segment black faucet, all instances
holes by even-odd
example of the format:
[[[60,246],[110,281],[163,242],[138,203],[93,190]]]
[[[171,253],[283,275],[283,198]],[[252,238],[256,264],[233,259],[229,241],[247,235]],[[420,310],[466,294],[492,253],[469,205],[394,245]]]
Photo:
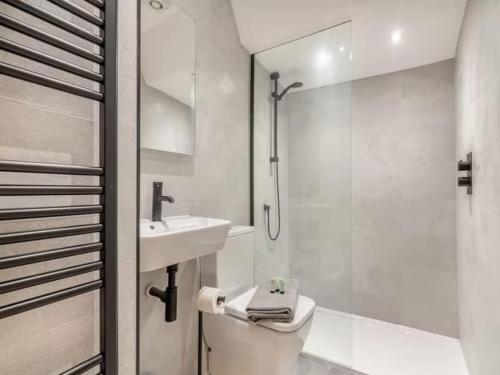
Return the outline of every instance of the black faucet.
[[[152,211],[152,221],[162,221],[162,201],[166,201],[169,203],[174,203],[174,198],[170,196],[163,196],[162,194],[163,182],[153,182],[153,188]]]

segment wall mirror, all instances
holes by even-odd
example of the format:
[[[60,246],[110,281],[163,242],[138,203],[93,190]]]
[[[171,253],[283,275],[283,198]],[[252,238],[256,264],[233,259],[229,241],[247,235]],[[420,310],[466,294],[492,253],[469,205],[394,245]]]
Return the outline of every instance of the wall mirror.
[[[193,19],[186,13],[169,0],[141,0],[141,80],[140,84],[141,104],[141,148],[170,152],[188,155],[194,155],[195,123],[195,84],[196,78],[195,51],[195,25]]]

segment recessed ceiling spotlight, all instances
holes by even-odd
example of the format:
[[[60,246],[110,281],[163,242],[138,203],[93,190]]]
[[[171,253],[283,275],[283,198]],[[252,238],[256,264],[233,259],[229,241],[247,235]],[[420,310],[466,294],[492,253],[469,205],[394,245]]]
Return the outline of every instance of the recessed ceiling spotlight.
[[[339,48],[340,53],[341,52],[344,52],[345,50],[345,48],[342,44]]]
[[[397,44],[402,40],[403,36],[403,32],[400,30],[394,30],[391,34],[391,39],[392,43],[396,45]]]
[[[149,6],[156,10],[162,10],[164,8],[164,4],[161,1],[157,0],[149,0]]]

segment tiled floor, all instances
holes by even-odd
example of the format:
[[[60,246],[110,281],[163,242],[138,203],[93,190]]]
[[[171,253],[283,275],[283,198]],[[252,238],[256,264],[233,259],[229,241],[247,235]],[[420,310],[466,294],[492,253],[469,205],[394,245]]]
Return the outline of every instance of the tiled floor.
[[[301,359],[301,375],[345,375],[341,370],[342,366],[335,366],[334,364],[342,365],[346,368],[352,368],[357,371],[371,375],[468,375],[468,373],[459,342],[455,339],[407,327],[318,307],[315,314],[311,330],[303,350],[303,355]],[[316,361],[309,360],[312,356]]]
[[[313,357],[304,354],[299,357],[299,368],[298,375],[367,375],[351,369],[326,361]]]

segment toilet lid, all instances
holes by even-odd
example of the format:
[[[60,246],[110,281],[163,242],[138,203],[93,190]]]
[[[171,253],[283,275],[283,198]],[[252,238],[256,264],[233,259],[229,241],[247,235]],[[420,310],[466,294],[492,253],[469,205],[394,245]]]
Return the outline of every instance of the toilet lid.
[[[264,321],[257,322],[258,325],[280,332],[293,332],[299,329],[313,314],[315,306],[315,302],[310,298],[300,295],[299,296],[293,321],[289,323]],[[248,320],[246,309],[249,303],[258,288],[255,287],[228,302],[225,307],[225,314],[227,314],[243,320]]]

